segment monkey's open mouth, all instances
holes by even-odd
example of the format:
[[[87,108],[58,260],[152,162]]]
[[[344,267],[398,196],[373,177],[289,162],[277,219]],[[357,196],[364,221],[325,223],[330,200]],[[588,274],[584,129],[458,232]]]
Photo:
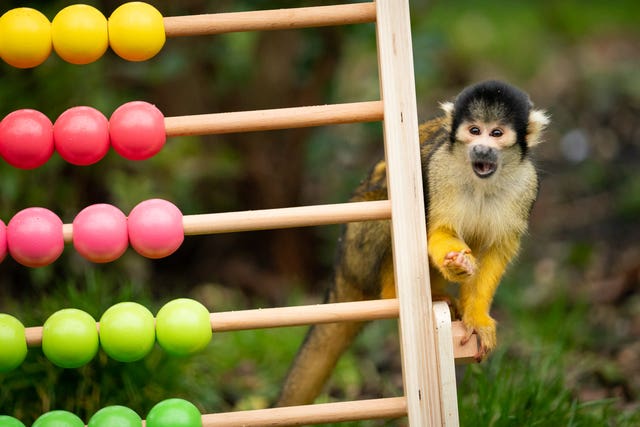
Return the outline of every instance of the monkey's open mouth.
[[[478,177],[482,178],[486,178],[492,175],[497,169],[497,163],[492,161],[484,160],[477,160],[472,162],[472,167],[474,172]]]

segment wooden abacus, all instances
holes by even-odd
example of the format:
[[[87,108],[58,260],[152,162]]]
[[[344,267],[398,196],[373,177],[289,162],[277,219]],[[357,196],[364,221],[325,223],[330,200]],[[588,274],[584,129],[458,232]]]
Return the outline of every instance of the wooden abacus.
[[[390,219],[392,227],[394,263],[397,299],[242,311],[209,314],[213,331],[225,331],[347,321],[357,321],[399,317],[404,387],[404,396],[358,401],[202,415],[203,426],[278,426],[406,416],[412,426],[458,425],[458,415],[454,360],[469,361],[478,350],[473,340],[462,346],[459,339],[466,333],[460,322],[452,322],[447,304],[431,301],[423,197],[409,12],[409,0],[378,0],[367,3],[254,12],[232,13],[163,18],[165,32],[167,37],[241,31],[270,30],[376,22],[381,100],[358,103],[164,118],[166,136],[237,132],[312,126],[363,121],[383,121],[389,192],[389,200],[382,201],[184,216],[182,220],[184,235],[203,234],[339,223],[343,222]],[[27,343],[32,346],[42,344],[42,327],[26,329]],[[73,237],[73,226],[67,223],[63,228],[64,241],[71,242]]]

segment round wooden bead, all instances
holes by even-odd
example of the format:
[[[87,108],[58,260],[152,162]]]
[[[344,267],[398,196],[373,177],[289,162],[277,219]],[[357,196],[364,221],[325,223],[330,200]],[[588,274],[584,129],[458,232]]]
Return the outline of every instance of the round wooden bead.
[[[62,229],[63,223],[56,214],[45,208],[34,207],[23,210],[14,215],[7,225],[7,244],[9,253],[19,263],[28,267],[42,267],[54,262],[61,254],[64,248],[63,230]]]
[[[7,372],[12,370],[19,366],[24,360],[27,354],[27,345],[25,335],[25,329],[22,323],[14,317],[0,312],[0,372]],[[0,426],[4,425],[0,421]]]
[[[146,422],[147,427],[202,427],[202,417],[198,409],[194,404],[183,399],[171,398],[162,401],[153,406],[147,415]]]
[[[53,135],[56,151],[69,163],[82,166],[94,164],[103,158],[110,148],[109,133],[109,123],[107,119],[100,111],[88,106],[79,106],[68,109],[59,116],[53,126]]]
[[[197,301],[186,298],[180,298],[167,302],[158,312],[156,318],[156,334],[159,345],[167,352],[175,356],[186,356],[194,354],[204,349],[209,343],[212,337],[210,315],[206,307]]]
[[[70,412],[62,410],[54,410],[43,414],[33,423],[32,427],[84,427],[84,422],[76,415]]]
[[[8,114],[0,123],[0,154],[10,165],[23,169],[32,169],[44,165],[54,152],[53,125],[47,116],[38,111],[30,109],[21,109]]]
[[[129,160],[143,160],[151,157],[161,150],[166,140],[166,134],[164,124],[164,117],[161,111],[152,104],[142,101],[133,101],[124,104],[114,111],[109,120],[109,124],[111,143],[115,151]]]
[[[151,199],[142,202],[133,208],[128,217],[128,228],[130,245],[140,254],[149,258],[162,258],[170,255],[178,249],[184,240],[184,230],[182,222],[182,213],[175,205],[168,201],[160,199]]]
[[[94,358],[99,348],[99,336],[95,320],[91,315],[81,310],[69,308],[60,310],[51,315],[44,323],[42,333],[42,350],[46,357],[55,365],[64,368],[77,368],[83,366]]]
[[[0,262],[2,262],[6,256],[7,252],[7,246],[6,227],[5,223],[1,220],[0,221]]]
[[[142,422],[141,417],[134,411],[128,407],[117,405],[113,405],[101,409],[94,414],[88,422],[87,427],[142,427]]]
[[[5,415],[0,415],[0,426],[7,427],[25,427],[24,423],[13,417]]]
[[[109,18],[108,22],[109,42],[111,47],[118,56],[130,61],[142,61],[152,58],[161,50],[166,40],[163,17],[159,11],[149,4],[141,2],[130,2],[122,5],[115,10]]]
[[[50,54],[52,46],[51,35],[51,25],[46,16],[34,9],[22,7],[9,10],[0,17],[0,57],[9,64],[18,68],[29,68],[38,66],[46,60]]]
[[[127,218],[119,209],[114,206],[106,204],[96,204],[85,208],[77,214],[73,221],[73,244],[75,248],[84,258],[97,263],[104,263],[116,260],[125,252],[128,246],[128,237]]]
[[[100,319],[99,337],[102,348],[110,357],[121,362],[132,362],[144,358],[153,348],[156,340],[155,319],[153,315],[146,307],[134,302],[121,302],[107,309]]]
[[[107,20],[101,12],[92,6],[81,4],[76,4],[64,8],[55,16],[51,24],[51,33],[53,48],[60,57],[68,62],[79,65],[94,62],[103,55],[108,47],[108,29]]]

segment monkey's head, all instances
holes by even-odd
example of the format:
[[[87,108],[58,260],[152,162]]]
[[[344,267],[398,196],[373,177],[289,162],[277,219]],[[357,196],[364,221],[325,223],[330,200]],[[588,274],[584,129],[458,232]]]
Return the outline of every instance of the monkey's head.
[[[464,149],[467,154],[467,159],[472,170],[478,178],[487,179],[507,163],[512,163],[525,158],[529,148],[538,144],[543,130],[548,122],[548,117],[543,111],[535,110],[527,94],[511,85],[498,81],[486,81],[466,88],[458,95],[453,103],[446,103],[442,105],[450,124],[450,132],[449,141],[452,149]]]

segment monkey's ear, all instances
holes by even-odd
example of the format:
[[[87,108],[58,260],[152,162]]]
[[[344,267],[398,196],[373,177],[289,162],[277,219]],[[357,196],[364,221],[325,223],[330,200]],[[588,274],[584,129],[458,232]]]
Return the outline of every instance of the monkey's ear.
[[[443,111],[447,117],[449,119],[450,119],[453,113],[454,108],[454,104],[451,102],[442,102],[441,104],[440,102],[440,107]]]
[[[445,115],[445,122],[450,129],[452,122],[453,119],[454,105],[452,102],[444,102],[440,104],[440,107],[443,111]]]
[[[527,146],[532,147],[538,145],[542,140],[542,133],[547,126],[549,122],[549,117],[547,113],[542,110],[537,110],[531,109],[529,115],[529,119],[527,129]]]

